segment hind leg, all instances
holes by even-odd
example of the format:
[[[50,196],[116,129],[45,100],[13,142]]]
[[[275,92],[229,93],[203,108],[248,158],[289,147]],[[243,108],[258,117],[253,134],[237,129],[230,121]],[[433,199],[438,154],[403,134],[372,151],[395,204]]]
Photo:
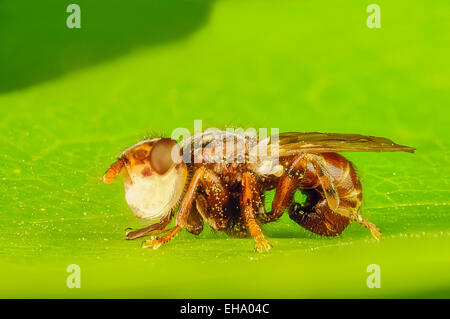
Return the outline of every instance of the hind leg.
[[[377,227],[372,223],[363,218],[352,204],[342,200],[340,208],[335,212],[330,209],[326,199],[321,196],[320,193],[315,190],[304,190],[302,191],[308,195],[304,207],[297,203],[293,202],[289,208],[289,214],[290,218],[306,229],[317,234],[327,236],[337,236],[353,221],[357,222],[369,230],[374,238],[379,240],[381,234]]]
[[[350,218],[335,213],[330,209],[326,199],[324,199],[316,190],[303,191],[308,195],[307,200],[304,207],[294,201],[289,208],[289,214],[290,218],[306,229],[314,233],[325,236],[336,236],[342,233],[343,230],[350,224],[351,220]]]

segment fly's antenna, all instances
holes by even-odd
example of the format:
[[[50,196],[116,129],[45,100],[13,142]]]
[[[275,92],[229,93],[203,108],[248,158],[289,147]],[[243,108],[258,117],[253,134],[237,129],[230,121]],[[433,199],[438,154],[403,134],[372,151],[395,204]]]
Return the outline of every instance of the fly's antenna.
[[[114,163],[113,163],[103,176],[103,180],[105,184],[110,184],[120,171],[123,167],[125,164],[125,159],[121,158],[120,158]]]

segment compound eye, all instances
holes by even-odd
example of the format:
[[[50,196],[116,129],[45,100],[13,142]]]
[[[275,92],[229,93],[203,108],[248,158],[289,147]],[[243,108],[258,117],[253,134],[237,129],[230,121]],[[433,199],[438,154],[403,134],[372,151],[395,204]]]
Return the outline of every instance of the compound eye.
[[[152,167],[158,174],[162,175],[166,173],[170,169],[174,163],[172,156],[172,150],[175,145],[177,145],[176,141],[168,138],[164,138],[156,142],[151,151],[150,158],[150,163]]]

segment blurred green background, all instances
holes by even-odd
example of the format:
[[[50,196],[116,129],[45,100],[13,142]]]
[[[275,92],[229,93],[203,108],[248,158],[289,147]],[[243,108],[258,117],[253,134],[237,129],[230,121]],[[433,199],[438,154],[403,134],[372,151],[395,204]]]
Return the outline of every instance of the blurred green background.
[[[366,25],[368,1],[159,1],[75,1],[81,8],[81,29],[66,28],[68,1],[26,1],[1,0],[0,11],[0,297],[76,298],[80,297],[187,298],[297,298],[450,297],[449,126],[450,79],[449,58],[450,29],[448,1],[375,1],[381,8],[381,29],[369,29]],[[269,253],[255,254],[252,239],[237,239],[206,229],[198,238],[185,232],[159,250],[140,249],[140,241],[125,241],[124,228],[142,226],[126,205],[120,180],[105,186],[100,177],[122,150],[143,138],[149,131],[169,134],[177,126],[192,129],[194,119],[203,120],[203,126],[276,127],[282,131],[314,131],[356,133],[388,137],[399,143],[417,147],[417,154],[347,154],[360,172],[364,190],[363,215],[380,227],[385,237],[378,243],[356,223],[337,238],[323,238],[307,232],[284,216],[281,221],[263,228],[274,247]],[[81,289],[69,289],[66,285],[68,264],[81,266]],[[366,284],[369,264],[381,266],[381,289],[369,289]]]

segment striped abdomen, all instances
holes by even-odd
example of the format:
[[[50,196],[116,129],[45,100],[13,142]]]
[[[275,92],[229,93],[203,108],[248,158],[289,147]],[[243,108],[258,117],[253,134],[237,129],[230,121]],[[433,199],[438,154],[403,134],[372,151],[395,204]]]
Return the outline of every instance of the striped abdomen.
[[[325,161],[328,174],[333,178],[335,187],[339,196],[340,202],[337,212],[341,215],[347,216],[353,219],[357,217],[357,213],[361,205],[362,197],[362,189],[361,184],[352,163],[342,156],[336,153],[323,153],[321,155]]]

